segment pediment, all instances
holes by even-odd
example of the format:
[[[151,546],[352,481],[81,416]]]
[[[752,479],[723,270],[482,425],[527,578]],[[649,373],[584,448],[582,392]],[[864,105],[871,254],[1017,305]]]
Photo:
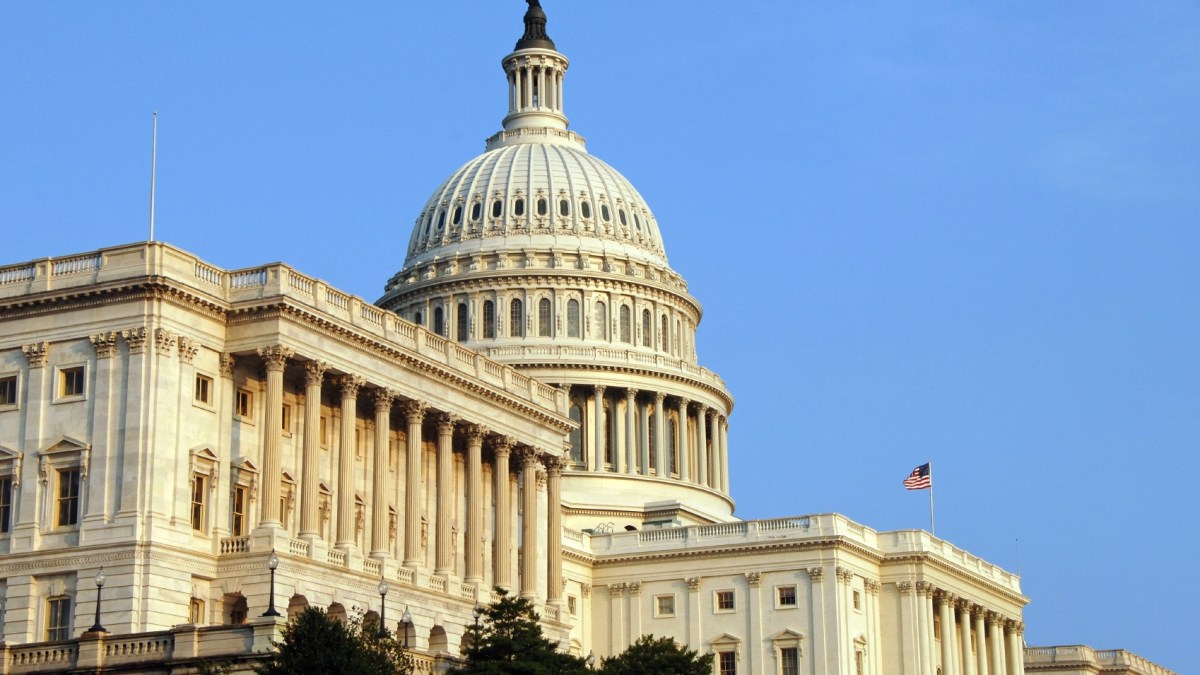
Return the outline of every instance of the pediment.
[[[260,472],[258,467],[255,463],[248,459],[244,459],[239,462],[236,462],[232,465],[235,470],[256,474]]]
[[[16,451],[8,448],[0,444],[0,462],[8,461],[22,458],[22,453]]]
[[[218,455],[214,452],[210,446],[205,445],[203,446],[197,446],[190,451],[190,454],[194,459],[207,461],[215,463],[219,461]]]
[[[784,629],[774,635],[771,639],[774,641],[802,641],[804,638],[803,634],[797,632],[790,629]]]
[[[735,646],[740,645],[741,639],[728,633],[724,633],[710,640],[711,644],[715,646]]]
[[[91,444],[86,443],[77,439],[67,436],[62,436],[56,441],[44,449],[40,451],[40,455],[50,455],[72,453],[91,450]]]
[[[333,492],[331,486],[325,481],[319,481],[318,488],[320,494],[325,495],[329,495],[331,496]]]
[[[282,473],[282,482],[286,484],[294,485],[298,483],[295,478],[291,472],[285,469]]]

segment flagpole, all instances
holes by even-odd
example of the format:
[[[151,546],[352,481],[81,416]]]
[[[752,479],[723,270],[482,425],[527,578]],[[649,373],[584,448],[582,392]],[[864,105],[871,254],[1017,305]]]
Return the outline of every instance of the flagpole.
[[[156,160],[157,128],[157,112],[153,111],[152,134],[152,158],[151,162],[150,195],[149,230],[149,241],[154,241],[155,196]]]
[[[931,535],[936,536],[934,509],[934,487],[932,467],[932,461],[928,460],[929,468],[930,490],[929,489],[930,500],[931,534]]]

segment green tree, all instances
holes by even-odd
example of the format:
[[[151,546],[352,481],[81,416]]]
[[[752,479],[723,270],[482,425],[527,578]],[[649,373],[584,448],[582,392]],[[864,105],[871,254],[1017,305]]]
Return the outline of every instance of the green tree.
[[[532,603],[525,598],[511,597],[501,591],[502,598],[482,610],[481,621],[467,628],[467,645],[462,653],[466,664],[450,672],[460,675],[584,675],[589,672],[583,659],[558,651],[558,645],[544,636]]]
[[[345,623],[327,615],[323,609],[308,607],[288,623],[282,631],[282,641],[275,644],[277,650],[254,668],[261,675],[410,675],[413,669],[410,661],[394,637],[386,631],[381,631],[376,623],[364,623],[360,620]]]
[[[679,645],[669,637],[656,638],[652,635],[643,635],[632,645],[619,655],[603,659],[600,670],[605,675],[710,675],[713,670],[713,655],[700,656],[698,652]]]

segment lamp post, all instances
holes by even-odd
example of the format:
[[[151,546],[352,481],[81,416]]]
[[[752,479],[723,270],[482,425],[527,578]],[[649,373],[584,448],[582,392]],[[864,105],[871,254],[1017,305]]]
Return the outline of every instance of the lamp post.
[[[408,628],[412,621],[412,616],[407,605],[402,616],[401,623],[404,628],[403,647],[406,651],[409,647],[408,638]]]
[[[473,610],[473,616],[476,630],[478,631],[480,619],[483,613],[483,610],[481,606],[477,604]]]
[[[590,670],[594,669],[595,661],[596,663],[596,658],[594,652],[590,650],[588,655],[586,659],[586,663],[589,669]]]
[[[89,632],[107,632],[101,623],[100,618],[101,611],[102,591],[106,578],[101,567],[94,580],[97,590],[97,594],[94,625],[89,630]]]
[[[376,587],[381,599],[381,606],[379,632],[380,637],[385,636],[387,632],[386,627],[386,596],[389,589],[388,585],[383,578]]]
[[[280,561],[273,549],[267,561],[267,565],[270,572],[270,585],[269,608],[260,616],[265,617],[277,617],[281,614],[275,609],[275,575]]]

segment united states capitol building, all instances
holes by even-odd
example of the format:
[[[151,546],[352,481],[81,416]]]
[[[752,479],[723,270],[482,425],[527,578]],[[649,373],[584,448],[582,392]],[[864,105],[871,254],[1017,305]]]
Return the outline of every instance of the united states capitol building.
[[[1169,673],[1126,652],[1095,652],[1085,647],[1024,648],[1020,578],[922,530],[880,532],[831,512],[746,522],[736,517],[730,492],[728,423],[735,401],[719,375],[703,367],[694,341],[702,307],[670,264],[656,216],[631,183],[588,150],[564,115],[568,61],[546,33],[546,16],[534,1],[514,51],[503,59],[508,111],[483,152],[448,177],[418,211],[403,264],[371,302],[284,264],[230,270],[162,242],[145,242],[0,267],[0,597],[4,641],[0,674],[106,669],[140,673],[188,672],[205,661],[230,659],[242,673],[296,611],[315,605],[339,616],[378,612],[414,651],[421,672],[438,672],[457,656],[475,607],[504,589],[535,601],[548,636],[573,653],[600,657],[620,652],[643,634],[667,635],[715,658],[716,674],[1017,675],[1024,673]]]

